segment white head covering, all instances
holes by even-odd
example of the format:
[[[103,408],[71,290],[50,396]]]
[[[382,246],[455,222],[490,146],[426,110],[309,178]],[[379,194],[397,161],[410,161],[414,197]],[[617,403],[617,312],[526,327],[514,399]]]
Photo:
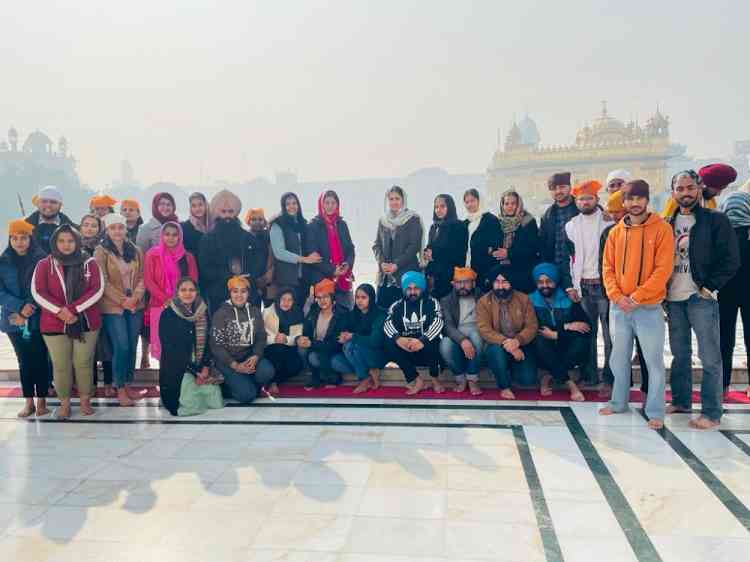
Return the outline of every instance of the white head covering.
[[[52,185],[48,185],[40,189],[37,195],[39,200],[43,199],[52,200],[61,203],[63,202],[63,197],[61,191],[57,187]]]
[[[626,170],[622,169],[618,169],[610,172],[606,178],[605,187],[613,180],[620,179],[626,182],[630,180],[633,176]]]
[[[121,224],[127,226],[126,219],[122,215],[114,213],[109,213],[102,218],[105,228],[115,224]]]

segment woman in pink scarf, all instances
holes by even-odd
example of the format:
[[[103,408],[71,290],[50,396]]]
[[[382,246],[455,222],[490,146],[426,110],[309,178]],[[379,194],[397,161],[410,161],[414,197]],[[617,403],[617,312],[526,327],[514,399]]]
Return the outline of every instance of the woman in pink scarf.
[[[318,200],[318,215],[311,220],[308,226],[306,253],[318,252],[322,259],[321,263],[306,265],[309,280],[313,285],[326,278],[333,280],[336,284],[336,302],[350,309],[353,307],[353,299],[352,288],[355,251],[347,224],[340,216],[340,203],[338,195],[333,190],[327,190],[321,194]]]
[[[150,352],[152,357],[159,359],[161,350],[159,338],[159,318],[166,302],[173,297],[178,280],[182,277],[189,276],[197,284],[198,276],[196,261],[193,255],[184,249],[182,229],[179,223],[171,221],[165,223],[161,229],[159,244],[150,249],[146,254],[144,268],[144,283],[150,295],[147,312],[150,322]]]

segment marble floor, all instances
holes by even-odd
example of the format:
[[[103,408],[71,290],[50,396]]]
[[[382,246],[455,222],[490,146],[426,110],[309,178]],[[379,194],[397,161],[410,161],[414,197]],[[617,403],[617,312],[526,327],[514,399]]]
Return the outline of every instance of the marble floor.
[[[0,560],[17,562],[270,561],[321,562],[573,561],[737,561],[750,559],[750,408],[731,406],[719,431],[697,432],[687,426],[689,415],[672,415],[664,432],[649,431],[635,404],[632,412],[607,418],[597,416],[597,404],[421,401],[368,401],[264,400],[252,407],[229,407],[193,418],[172,419],[152,399],[135,408],[119,408],[102,399],[93,417],[65,423],[15,420],[21,400],[0,398]]]

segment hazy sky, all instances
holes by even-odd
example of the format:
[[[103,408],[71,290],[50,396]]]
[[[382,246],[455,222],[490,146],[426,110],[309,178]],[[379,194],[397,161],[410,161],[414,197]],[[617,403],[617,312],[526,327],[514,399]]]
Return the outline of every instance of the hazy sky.
[[[696,156],[729,155],[734,140],[750,138],[750,116],[747,29],[750,1],[635,1],[612,3],[601,1],[448,1],[430,0],[263,1],[132,0],[121,2],[119,1],[5,2],[0,11],[0,81],[0,132],[14,124],[23,137],[37,127],[56,139],[64,133],[79,161],[81,179],[97,188],[118,177],[120,160],[129,158],[140,181],[197,182],[202,171],[207,179],[247,179],[285,169],[296,169],[303,180],[403,175],[425,166],[441,166],[452,172],[483,173],[494,151],[498,127],[506,134],[512,117],[528,110],[539,125],[543,143],[572,143],[576,129],[599,113],[601,99],[608,99],[610,113],[624,120],[651,115],[657,102],[673,122],[672,137]]]

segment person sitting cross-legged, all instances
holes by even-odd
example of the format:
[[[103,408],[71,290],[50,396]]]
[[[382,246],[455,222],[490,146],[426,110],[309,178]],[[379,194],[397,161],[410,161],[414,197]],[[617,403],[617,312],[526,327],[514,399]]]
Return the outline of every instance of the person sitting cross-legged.
[[[262,356],[266,343],[266,333],[260,310],[249,302],[250,282],[245,276],[234,276],[227,282],[230,298],[214,314],[212,320],[210,348],[216,367],[223,375],[225,390],[231,398],[246,404],[253,402],[258,395],[258,391],[272,381],[275,373],[272,364]]]
[[[584,397],[576,384],[569,377],[568,371],[573,368],[583,366],[587,361],[591,335],[591,325],[588,317],[580,304],[572,301],[562,289],[558,287],[560,275],[556,265],[549,263],[540,263],[534,269],[532,275],[538,290],[530,295],[539,325],[539,333],[534,341],[537,363],[549,372],[541,378],[541,396],[548,396],[552,393],[551,382],[553,378],[556,383],[567,385],[572,401],[583,401]]]
[[[443,359],[455,376],[457,385],[455,391],[463,394],[467,387],[467,380],[471,395],[483,394],[479,384],[479,374],[483,345],[476,322],[476,304],[480,294],[476,287],[477,274],[469,267],[455,267],[453,274],[453,291],[441,300],[441,307],[444,314],[445,332],[440,344],[440,351]]]
[[[489,367],[496,379],[503,399],[516,399],[511,389],[512,375],[521,386],[535,386],[537,381],[536,368],[531,345],[538,332],[538,324],[534,309],[528,296],[521,292],[513,289],[512,276],[507,265],[497,265],[489,272],[488,277],[492,285],[492,291],[480,298],[476,307],[477,323],[480,335],[486,344],[485,355]]]
[[[396,363],[403,372],[407,382],[406,395],[417,394],[427,387],[428,383],[418,375],[417,366],[425,366],[429,368],[430,382],[436,392],[441,393],[445,390],[438,380],[439,372],[439,337],[444,325],[441,308],[439,302],[427,294],[427,280],[422,272],[410,271],[404,273],[401,278],[403,297],[391,305],[384,327],[386,339],[385,348],[387,359]]]

